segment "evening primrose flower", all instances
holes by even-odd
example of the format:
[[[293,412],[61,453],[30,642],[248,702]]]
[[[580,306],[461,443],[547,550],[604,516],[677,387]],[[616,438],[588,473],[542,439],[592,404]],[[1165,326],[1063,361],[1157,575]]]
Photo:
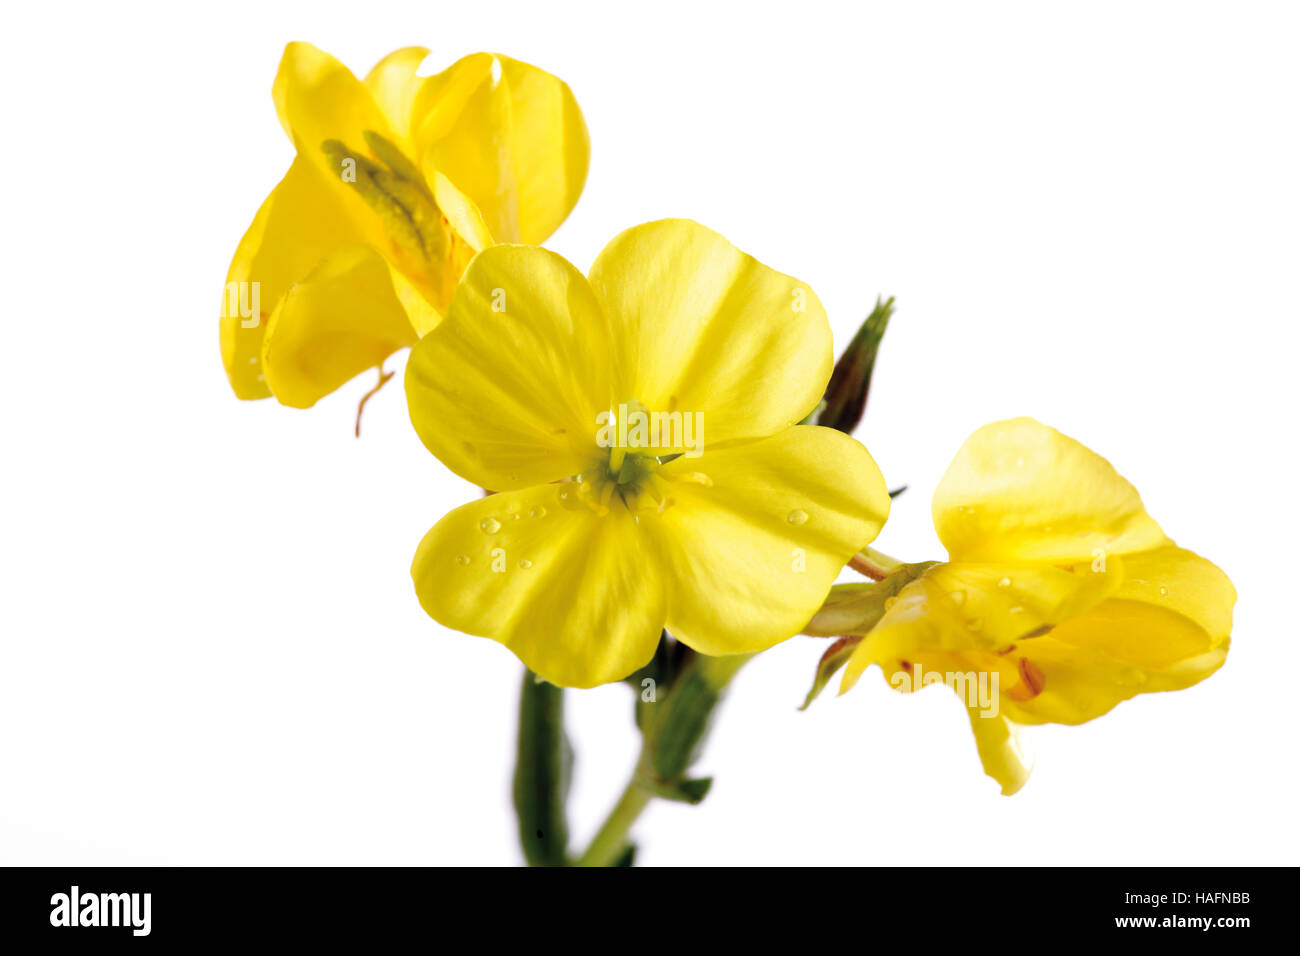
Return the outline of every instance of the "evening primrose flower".
[[[440,624],[504,643],[535,673],[555,684],[586,687],[623,677],[650,661],[665,625],[677,639],[708,656],[760,651],[798,632],[822,602],[846,561],[877,534],[889,511],[889,497],[881,474],[862,444],[830,428],[797,425],[819,402],[832,370],[831,331],[822,306],[808,287],[757,262],[708,229],[689,221],[666,220],[631,228],[605,247],[586,278],[559,255],[525,246],[493,246],[472,261],[454,295],[446,321],[416,344],[407,367],[406,384],[411,420],[427,448],[464,479],[499,492],[451,511],[422,539],[411,570],[421,604]]]
[[[1146,512],[1136,490],[1102,458],[1079,443],[1029,418],[986,425],[967,440],[943,478],[933,499],[933,520],[951,561],[926,568],[885,603],[885,613],[854,650],[846,665],[841,692],[853,687],[869,664],[878,664],[893,687],[908,692],[933,681],[949,683],[965,699],[983,768],[1011,795],[1024,784],[1031,770],[1021,726],[1046,723],[1077,724],[1098,717],[1137,693],[1183,689],[1211,675],[1226,659],[1235,592],[1228,578],[1212,563],[1174,544]],[[979,687],[997,689],[993,702],[976,700]]]
[[[307,43],[290,43],[285,51],[272,89],[276,110],[298,153],[287,174],[262,205],[236,251],[227,279],[221,323],[221,355],[234,392],[243,400],[273,396],[284,405],[304,408],[428,332],[441,320],[462,270],[476,252],[495,242],[541,243],[558,227],[575,204],[587,173],[589,146],[584,122],[572,94],[561,80],[530,65],[496,54],[471,54],[433,77],[416,76],[429,50],[411,46],[388,55],[361,82],[338,61]]]

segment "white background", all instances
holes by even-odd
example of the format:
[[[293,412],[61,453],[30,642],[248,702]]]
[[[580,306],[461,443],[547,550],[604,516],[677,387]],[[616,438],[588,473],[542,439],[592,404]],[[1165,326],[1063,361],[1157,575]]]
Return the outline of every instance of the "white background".
[[[520,665],[498,644],[441,630],[417,606],[407,571],[416,543],[442,513],[476,493],[423,450],[407,420],[399,379],[370,404],[361,441],[350,436],[360,380],[305,413],[232,397],[218,357],[217,316],[226,269],[237,240],[292,158],[269,96],[283,43],[308,39],[362,73],[389,50],[416,42],[434,48],[437,68],[478,49],[504,52],[561,74],[574,88],[593,135],[591,178],[575,213],[549,244],[583,268],[621,228],[668,215],[695,218],[819,292],[842,346],[879,293],[898,296],[861,437],[893,485],[910,484],[877,545],[908,560],[942,556],[929,522],[929,495],[961,440],[986,421],[1029,413],[1103,452],[1136,486],[1169,535],[1222,565],[1240,590],[1232,652],[1222,672],[1188,692],[1140,697],[1090,725],[1036,731],[1037,771],[1019,796],[1004,799],[981,771],[964,713],[951,692],[898,695],[873,676],[851,694],[796,713],[823,644],[799,637],[758,658],[738,679],[699,769],[717,780],[701,807],[655,804],[636,828],[643,863],[1296,863],[1296,708],[1296,283],[1300,252],[1300,19],[1284,4],[740,4],[366,3],[324,4],[21,5],[6,11],[2,44],[4,340],[0,553],[0,862],[53,864],[212,863],[517,863],[509,784]],[[568,695],[579,762],[572,809],[578,842],[590,835],[632,766],[631,690],[618,686]]]

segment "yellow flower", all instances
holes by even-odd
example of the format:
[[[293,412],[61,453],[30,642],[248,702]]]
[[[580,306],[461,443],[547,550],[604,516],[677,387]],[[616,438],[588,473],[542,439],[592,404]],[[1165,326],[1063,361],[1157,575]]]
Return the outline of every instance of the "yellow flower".
[[[832,370],[831,332],[822,306],[807,286],[760,264],[711,231],[690,221],[666,220],[629,229],[605,247],[586,278],[562,257],[537,248],[501,245],[479,254],[466,271],[444,323],[414,347],[405,381],[412,422],[426,446],[452,470],[474,484],[500,492],[449,512],[422,540],[411,571],[424,610],[445,626],[498,640],[552,684],[585,687],[624,677],[650,660],[664,625],[682,642],[709,656],[758,651],[796,634],[820,605],[845,562],[877,534],[890,508],[884,481],[864,447],[844,434],[822,427],[796,426],[820,400]]]
[[[1021,726],[1045,723],[1078,724],[1101,715],[1137,693],[1183,689],[1214,673],[1227,656],[1235,591],[1222,570],[1173,543],[1146,512],[1135,489],[1102,458],[1075,441],[1029,418],[986,425],[967,440],[941,481],[933,501],[933,518],[951,562],[930,568],[886,603],[887,611],[856,648],[846,666],[840,693],[852,687],[871,663],[879,664],[893,687],[908,692],[933,681],[949,684],[965,699],[984,769],[1011,795],[1025,783],[1031,770]]]
[[[429,51],[411,46],[388,55],[360,82],[341,63],[307,43],[288,44],[272,89],[277,112],[298,153],[287,174],[262,205],[234,255],[223,299],[221,341],[223,361],[235,395],[246,400],[273,396],[287,406],[306,407],[426,333],[440,321],[461,272],[475,252],[495,242],[541,243],[558,227],[575,204],[587,172],[589,149],[585,125],[572,94],[560,79],[519,61],[488,53],[471,54],[433,77],[415,75]]]

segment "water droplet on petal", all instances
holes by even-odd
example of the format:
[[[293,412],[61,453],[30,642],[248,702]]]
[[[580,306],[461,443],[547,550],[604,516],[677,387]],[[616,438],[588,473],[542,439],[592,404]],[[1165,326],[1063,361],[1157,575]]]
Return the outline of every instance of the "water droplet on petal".
[[[1013,614],[1018,614],[1023,613],[1024,609],[1018,606],[1009,608],[1008,613]]]
[[[808,514],[804,511],[800,509],[794,509],[788,513],[786,519],[790,524],[798,526],[804,524],[808,519]]]
[[[1160,586],[1159,591],[1160,595],[1164,596],[1168,594],[1168,587]]]
[[[465,566],[469,565],[471,560],[469,556],[465,554],[461,554],[456,558],[458,565]]]
[[[892,608],[896,604],[898,600],[896,596],[890,596],[883,601],[883,606],[886,611]]]
[[[519,561],[518,567],[522,569],[528,569],[532,567],[532,562],[527,559],[523,559]]]
[[[964,604],[966,597],[966,592],[958,590],[958,591],[950,592],[949,597],[955,603],[959,605]]]
[[[997,582],[997,586],[1005,588],[1010,586],[1012,582],[1009,577],[1003,577]]]
[[[530,513],[530,517],[539,518],[545,516],[547,512],[545,506],[539,505],[531,509]]]
[[[493,518],[487,518],[480,522],[480,529],[486,534],[491,535],[497,533],[501,527],[500,522]]]

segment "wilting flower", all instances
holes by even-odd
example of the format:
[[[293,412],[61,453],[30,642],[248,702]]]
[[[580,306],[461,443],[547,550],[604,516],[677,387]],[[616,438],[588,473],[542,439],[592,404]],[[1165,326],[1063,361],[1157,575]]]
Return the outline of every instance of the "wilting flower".
[[[1225,574],[1208,561],[1176,546],[1147,514],[1135,489],[1105,460],[1077,442],[1033,420],[1023,418],[984,426],[966,441],[940,483],[933,501],[933,519],[951,562],[930,567],[912,566],[920,575],[884,601],[884,614],[851,653],[840,692],[852,687],[870,664],[879,664],[893,687],[907,692],[931,682],[946,682],[964,697],[985,771],[1009,794],[1018,790],[1031,773],[1020,726],[1046,723],[1077,724],[1098,717],[1137,693],[1183,689],[1209,676],[1223,663],[1228,649],[1235,590]]]
[[[278,114],[298,153],[287,174],[265,201],[237,249],[227,279],[221,324],[222,357],[233,389],[241,399],[273,396],[283,404],[304,408],[428,332],[441,320],[461,271],[477,251],[495,242],[541,243],[560,225],[576,202],[586,177],[589,149],[585,125],[572,94],[560,79],[519,61],[484,52],[465,57],[434,77],[415,74],[429,51],[411,46],[388,55],[361,81],[336,60],[305,42],[287,46],[272,91]]]
[[[478,255],[463,276],[445,321],[414,348],[405,377],[412,422],[427,447],[458,475],[496,493],[447,514],[423,539],[411,568],[419,599],[429,615],[450,628],[496,639],[552,683],[584,687],[624,677],[650,660],[665,624],[685,644],[710,656],[761,650],[797,633],[818,608],[845,562],[879,532],[890,502],[879,470],[859,442],[828,428],[796,425],[819,403],[832,369],[831,333],[824,309],[808,287],[757,262],[711,231],[690,221],[666,220],[628,229],[605,247],[586,278],[558,254],[523,246],[497,246]]]

